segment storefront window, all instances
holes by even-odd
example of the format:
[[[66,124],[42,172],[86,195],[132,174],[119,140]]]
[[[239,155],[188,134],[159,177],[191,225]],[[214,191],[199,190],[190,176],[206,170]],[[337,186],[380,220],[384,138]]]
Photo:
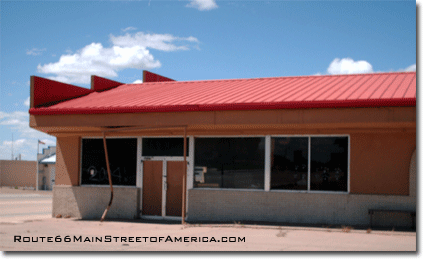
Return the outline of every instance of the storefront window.
[[[311,183],[310,188],[311,190],[326,191],[347,191],[348,169],[348,137],[311,137]]]
[[[113,185],[121,185],[136,186],[137,155],[137,138],[121,138],[119,139],[106,139],[112,181]],[[109,183],[105,157],[103,139],[82,139],[82,158],[81,181],[81,185],[108,185]]]
[[[147,156],[151,157],[156,156],[183,156],[184,140],[183,138],[142,138],[142,156]],[[187,154],[188,156],[189,139],[187,139]]]
[[[264,166],[265,144],[265,138],[245,138],[195,138],[194,179],[194,187],[253,189],[264,189]]]
[[[308,145],[309,137],[298,138],[296,137],[292,138],[289,137],[285,138],[271,138],[271,184],[270,189],[272,190],[276,189],[297,190],[307,190],[308,166]]]

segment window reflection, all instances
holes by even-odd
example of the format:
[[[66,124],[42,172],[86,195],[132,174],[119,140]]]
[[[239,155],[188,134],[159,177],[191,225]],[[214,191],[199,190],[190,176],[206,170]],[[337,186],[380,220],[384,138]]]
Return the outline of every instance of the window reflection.
[[[330,191],[347,191],[348,165],[348,137],[311,137],[311,183],[310,188],[311,190]]]
[[[184,138],[142,138],[142,156],[183,156]],[[187,156],[188,154],[188,149],[189,139],[187,139]]]
[[[307,190],[308,164],[308,138],[296,138],[291,137],[287,138],[271,138],[271,190],[276,189],[299,190]]]
[[[264,156],[265,138],[195,138],[194,162],[194,187],[229,188],[241,188],[264,189]]]

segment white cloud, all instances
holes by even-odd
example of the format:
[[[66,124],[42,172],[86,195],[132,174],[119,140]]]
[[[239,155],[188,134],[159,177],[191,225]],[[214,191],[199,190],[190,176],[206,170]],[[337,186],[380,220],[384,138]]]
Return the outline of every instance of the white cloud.
[[[14,155],[16,156],[20,153],[25,156],[24,160],[35,160],[36,156],[37,144],[37,140],[41,140],[46,143],[46,146],[55,146],[56,142],[56,138],[46,134],[33,129],[29,127],[29,116],[28,112],[21,111],[17,111],[9,113],[4,112],[0,111],[0,129],[5,128],[9,129],[11,133],[13,133],[15,138],[13,143],[14,151]],[[11,151],[12,140],[5,141],[0,144],[0,159],[11,159],[12,149]]]
[[[153,55],[149,52],[148,48],[164,51],[189,50],[189,47],[185,45],[175,45],[174,42],[181,42],[198,43],[198,39],[191,36],[186,38],[176,37],[169,34],[144,34],[142,31],[134,34],[127,33],[121,36],[110,35],[110,40],[114,46],[108,48],[99,43],[92,43],[73,53],[61,55],[58,62],[41,65],[40,63],[37,67],[39,73],[54,74],[54,76],[47,77],[50,79],[68,83],[77,83],[86,84],[90,83],[90,75],[97,75],[103,77],[118,77],[117,71],[129,68],[138,69],[151,69],[161,67],[160,61],[154,59]]]
[[[142,83],[144,82],[140,79],[136,80],[132,83],[135,84],[137,84]]]
[[[45,50],[46,52],[46,48],[40,49],[36,48],[34,48],[30,50],[27,49],[26,54],[29,55],[37,56],[42,54]]]
[[[327,70],[328,74],[352,74],[365,73],[369,73],[373,72],[373,68],[371,64],[366,61],[360,60],[362,61],[354,61],[353,59],[349,58],[345,58],[341,59],[337,58],[332,61]]]
[[[24,101],[24,105],[28,107],[30,106],[30,97],[29,97]]]
[[[131,27],[124,28],[126,29],[120,29],[124,32],[133,30],[137,30],[137,28],[133,27],[129,26]]]
[[[23,144],[24,146],[27,140],[25,139],[17,139],[19,140],[14,140],[13,143],[14,148],[18,148],[23,146]],[[12,143],[12,141],[3,141],[3,145],[6,146],[7,146],[11,147]]]
[[[218,8],[218,6],[215,1],[216,0],[190,0],[190,3],[185,6],[188,7],[195,8],[201,11],[205,11],[210,10],[217,8]]]
[[[188,42],[197,43],[199,42],[197,38],[191,36],[186,38],[182,37],[176,37],[172,35],[168,34],[146,34],[142,32],[138,32],[133,35],[127,33],[121,36],[117,36],[110,35],[110,39],[113,44],[119,46],[126,47],[141,46],[158,50],[165,51],[190,50],[190,48],[185,45],[176,45],[172,42]]]
[[[407,67],[408,68],[403,69],[403,71],[410,72],[416,71],[416,64],[414,64]]]

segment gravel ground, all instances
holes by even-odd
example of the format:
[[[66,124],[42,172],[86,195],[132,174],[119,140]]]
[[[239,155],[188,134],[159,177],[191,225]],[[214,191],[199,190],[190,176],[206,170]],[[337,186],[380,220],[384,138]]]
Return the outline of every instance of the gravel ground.
[[[73,219],[63,219],[50,218],[38,220],[26,221],[19,223],[1,223],[1,235],[0,250],[5,251],[416,251],[416,232],[393,232],[315,228],[295,227],[227,225],[194,225],[168,224],[114,221],[85,221]],[[69,238],[71,242],[64,242]],[[223,242],[224,240],[237,242]],[[39,241],[37,242],[23,242],[25,241]]]

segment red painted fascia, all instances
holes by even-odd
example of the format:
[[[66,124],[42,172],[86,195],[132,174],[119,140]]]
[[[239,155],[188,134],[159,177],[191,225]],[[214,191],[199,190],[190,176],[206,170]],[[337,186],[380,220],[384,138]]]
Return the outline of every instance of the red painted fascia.
[[[144,70],[143,73],[143,82],[161,82],[172,81],[176,81],[174,80],[160,75]]]
[[[96,76],[91,76],[91,89],[87,89],[82,87],[77,86],[63,83],[48,79],[40,77],[34,76],[30,76],[30,108],[36,108],[54,105],[60,102],[84,96],[93,92],[99,92],[108,90],[124,84],[119,82],[114,81],[104,78]]]
[[[92,75],[91,78],[91,90],[98,92],[104,91],[107,90],[123,85],[123,83],[118,82],[104,78],[98,76]]]
[[[92,90],[80,87],[73,85],[63,83],[52,80],[39,77],[35,76],[30,76],[30,95],[31,99],[30,104],[30,108],[36,108],[45,106],[49,106],[56,103],[67,100],[83,96],[93,92]]]
[[[408,99],[391,99],[369,100],[341,101],[320,101],[316,102],[270,103],[244,104],[223,104],[201,105],[181,105],[169,106],[147,107],[131,107],[109,108],[100,108],[92,109],[88,108],[80,109],[62,109],[38,108],[30,109],[30,114],[35,115],[47,115],[70,114],[97,114],[120,113],[162,112],[174,112],[197,111],[216,111],[239,110],[261,110],[284,109],[302,109],[325,108],[363,108],[386,107],[416,107],[416,98],[410,98]]]

